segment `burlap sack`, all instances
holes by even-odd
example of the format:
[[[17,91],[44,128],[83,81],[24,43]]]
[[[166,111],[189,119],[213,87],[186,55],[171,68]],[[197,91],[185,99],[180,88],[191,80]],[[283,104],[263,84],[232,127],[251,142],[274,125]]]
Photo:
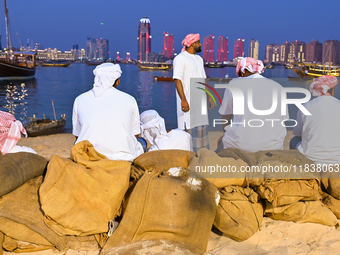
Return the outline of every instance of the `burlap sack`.
[[[303,202],[298,202],[288,205],[278,207],[274,207],[268,202],[266,202],[266,206],[265,215],[275,220],[291,221],[301,223],[317,223],[329,226],[338,226],[337,218],[328,208],[323,205],[321,201],[305,201]]]
[[[197,153],[196,157],[193,157],[190,161],[190,166],[191,174],[200,178],[204,178],[214,185],[218,188],[222,188],[228,186],[246,186],[245,176],[245,172],[240,172],[241,168],[247,166],[247,165],[243,160],[239,159],[221,157],[213,151],[207,150],[209,149],[201,148]]]
[[[107,254],[114,255],[134,255],[139,254],[144,255],[142,254],[153,255],[194,255],[203,254],[197,249],[184,244],[178,243],[173,242],[168,240],[148,240],[146,241],[140,241],[123,246],[115,247],[111,249]]]
[[[38,198],[38,190],[42,182],[42,176],[41,176],[29,181],[12,192],[4,196],[0,200],[0,232],[4,233],[7,236],[24,243],[30,243],[31,249],[34,245],[35,247],[56,248],[61,251],[69,249],[76,249],[84,247],[90,247],[94,250],[98,246],[94,236],[83,237],[67,236],[63,237],[59,236],[44,224],[44,217],[40,209]],[[4,248],[13,247],[13,242],[10,246],[6,241]]]
[[[108,223],[118,215],[124,195],[129,186],[130,170],[131,164],[126,161],[117,161],[109,160],[103,155],[97,152],[88,141],[83,141],[72,147],[72,157],[74,161],[53,155],[50,161],[45,179],[39,191],[41,207],[45,215],[45,223],[54,231],[60,235],[73,235],[82,236],[106,232],[108,231]]]
[[[246,173],[246,181],[251,186],[258,186],[262,184],[265,179],[320,179],[320,174],[316,172],[304,171],[304,169],[307,165],[311,168],[314,163],[296,150],[276,150],[260,151],[252,153],[235,148],[228,148],[219,152],[218,155],[222,157],[230,157],[236,159],[241,159],[246,162],[249,166],[250,171]]]
[[[327,193],[333,196],[334,198],[339,199],[340,199],[340,178],[322,178],[322,183]]]
[[[245,188],[237,186],[228,186],[220,190],[221,196],[220,202],[217,211],[214,222],[214,226],[229,237],[237,241],[243,241],[249,238],[258,230],[262,223],[264,208],[259,200],[259,196],[250,188]]]
[[[47,160],[41,156],[32,153],[24,152],[20,152],[18,153],[9,153],[5,155],[0,154],[0,180],[6,180],[1,182],[0,189],[0,197],[12,191],[17,188],[23,184],[27,181],[44,173],[47,164]]]
[[[118,246],[123,246],[140,241],[153,240],[167,240],[189,246],[198,249],[201,253],[205,252],[216,212],[217,202],[216,204],[217,190],[212,184],[203,179],[195,179],[184,177],[189,175],[188,173],[177,177],[166,175],[160,175],[160,171],[152,171],[145,174],[137,183],[129,199],[127,207],[119,226],[107,242],[101,251],[101,255],[112,254],[112,251]]]
[[[338,219],[340,219],[340,200],[335,198],[332,196],[326,193],[322,193],[322,202],[327,208],[331,210]]]
[[[255,191],[260,195],[262,199],[265,199],[272,204],[273,207],[287,205],[300,201],[312,201],[321,200],[319,181],[314,179],[300,180],[275,180],[267,179],[259,186],[255,187]]]
[[[190,158],[195,156],[195,153],[183,150],[157,150],[142,154],[134,160],[133,165],[137,166],[145,171],[164,171],[169,169],[172,167],[183,167],[187,168],[189,166]]]
[[[5,236],[3,244],[3,249],[9,252],[21,253],[34,252],[46,250],[51,249],[53,248],[51,246],[41,245],[30,243],[13,239],[13,238],[6,236]]]

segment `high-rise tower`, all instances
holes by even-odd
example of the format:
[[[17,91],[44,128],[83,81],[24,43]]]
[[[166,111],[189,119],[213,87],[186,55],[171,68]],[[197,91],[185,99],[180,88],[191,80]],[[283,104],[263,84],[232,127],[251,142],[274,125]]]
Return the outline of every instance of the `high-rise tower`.
[[[137,42],[137,53],[137,60],[141,62],[148,62],[148,54],[151,53],[151,38],[152,40],[151,31],[150,21],[147,17],[143,17],[140,21],[139,24]]]
[[[250,57],[258,60],[259,50],[259,42],[257,40],[253,39],[251,39],[249,45],[249,52],[248,56]]]
[[[224,62],[228,61],[228,38],[221,36],[219,36],[218,41],[218,52],[217,61],[220,62]]]
[[[234,49],[234,59],[238,58],[239,57],[244,57],[244,41],[246,41],[242,38],[238,38],[240,39],[235,40]]]
[[[203,58],[205,62],[215,62],[214,51],[214,38],[216,38],[212,35],[208,36],[207,35],[204,39],[203,48]]]
[[[164,32],[163,35],[163,54],[166,58],[171,59],[173,59],[174,55],[174,37],[173,35],[168,33],[169,32]]]

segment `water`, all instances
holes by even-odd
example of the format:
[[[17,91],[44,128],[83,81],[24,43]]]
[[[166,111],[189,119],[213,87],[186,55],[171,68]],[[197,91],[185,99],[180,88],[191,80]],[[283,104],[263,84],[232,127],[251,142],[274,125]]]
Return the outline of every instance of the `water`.
[[[28,121],[27,117],[32,117],[34,113],[37,118],[42,118],[44,113],[47,118],[54,119],[52,104],[53,99],[57,119],[65,113],[67,122],[65,129],[66,132],[72,132],[72,111],[74,99],[80,94],[91,89],[93,85],[94,76],[92,72],[95,66],[91,66],[81,63],[74,63],[68,67],[37,67],[35,78],[22,80],[0,81],[0,110],[12,112],[16,118],[24,123]],[[167,129],[177,128],[176,105],[175,86],[173,82],[166,82],[154,81],[152,75],[161,76],[172,76],[172,70],[168,71],[140,71],[137,66],[129,64],[121,64],[122,73],[121,82],[117,88],[135,97],[138,104],[140,113],[149,109],[155,109],[165,119]],[[265,69],[264,76],[275,79],[284,87],[299,87],[308,88],[311,81],[287,80],[286,76],[297,76],[290,69],[286,69],[282,67],[276,67],[273,69]],[[219,69],[207,68],[206,73],[208,77],[214,77],[224,78],[227,73],[230,78],[236,77],[235,68],[231,67]],[[290,118],[295,119],[297,110],[296,106],[289,106],[289,110]],[[336,87],[335,94],[336,98],[340,98],[340,90]],[[218,106],[211,111],[213,115],[217,114]],[[223,90],[217,90],[221,97],[223,96]],[[122,110],[118,108],[112,110],[112,112]],[[211,82],[209,84],[215,84]]]

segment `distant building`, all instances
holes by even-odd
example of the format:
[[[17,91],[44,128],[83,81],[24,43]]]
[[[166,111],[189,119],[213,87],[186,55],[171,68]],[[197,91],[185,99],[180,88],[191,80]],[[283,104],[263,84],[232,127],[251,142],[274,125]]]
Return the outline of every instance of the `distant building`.
[[[130,52],[127,52],[126,55],[126,60],[130,61],[131,59]]]
[[[86,55],[87,59],[91,60],[92,59],[94,58],[93,49],[92,43],[92,39],[88,37],[86,43]]]
[[[204,37],[203,48],[203,60],[206,62],[215,62],[214,51],[214,40],[215,36],[211,35],[209,36]]]
[[[150,21],[151,20],[146,17],[144,17],[140,20],[139,24],[137,42],[137,60],[141,62],[150,62],[148,54],[151,53],[151,38],[152,40],[151,32],[151,28]]]
[[[35,46],[35,50],[43,50],[43,45],[38,42],[36,42]]]
[[[265,54],[264,63],[270,64],[272,63],[276,63],[280,62],[281,46],[282,45],[270,44],[265,46]]]
[[[238,38],[240,39],[235,40],[234,47],[234,59],[241,57],[244,57],[244,41],[246,41],[242,38]]]
[[[329,64],[330,61],[333,65],[335,64],[339,64],[340,62],[340,55],[339,57],[340,51],[340,42],[337,40],[326,40],[323,45],[322,58],[322,63],[325,64]]]
[[[1,33],[0,35],[0,51],[4,50],[3,49],[1,42]]]
[[[248,56],[250,57],[258,60],[259,58],[259,44],[258,40],[252,39],[250,39],[249,47],[249,51]]]
[[[52,49],[50,48],[43,50],[36,50],[37,54],[37,59],[40,60],[61,60],[74,61],[75,59],[75,55],[73,51],[68,51],[62,52],[57,50],[57,48]]]
[[[104,61],[108,59],[109,59],[109,41],[106,39],[105,39],[99,38],[101,39],[96,39],[96,52],[95,56],[96,60],[99,60]]]
[[[78,48],[79,50],[79,48],[78,44],[76,44],[72,46],[72,52],[74,53],[75,57],[75,59],[78,59],[80,54]]]
[[[322,61],[322,42],[321,44],[318,40],[316,41],[313,40],[313,41],[307,44],[306,47],[306,62],[317,63],[321,63]]]
[[[306,60],[306,43],[301,41],[294,41],[290,43],[289,48],[288,57],[287,62],[293,63],[296,62],[300,62],[298,63],[305,62]]]
[[[217,61],[220,62],[224,62],[228,61],[228,39],[227,37],[219,36],[218,41],[218,46]]]
[[[290,48],[290,43],[286,42],[286,43],[281,45],[280,54],[280,62],[283,63],[289,62],[288,61],[288,56]]]
[[[173,35],[168,33],[169,32],[164,32],[163,35],[163,55],[168,59],[173,59],[174,57],[174,50],[175,52],[174,43],[174,37]]]

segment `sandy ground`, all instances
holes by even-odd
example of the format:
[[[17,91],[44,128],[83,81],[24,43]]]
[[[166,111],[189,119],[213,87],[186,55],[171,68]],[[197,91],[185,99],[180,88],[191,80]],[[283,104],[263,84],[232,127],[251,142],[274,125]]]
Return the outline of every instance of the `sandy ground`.
[[[220,255],[229,254],[267,254],[281,254],[285,255],[306,254],[340,254],[340,230],[330,227],[318,224],[308,223],[298,223],[279,221],[275,221],[265,217],[263,220],[260,231],[247,240],[242,242],[237,242],[225,236],[221,236],[211,232],[206,254]],[[31,147],[39,154],[48,159],[54,154],[67,158],[70,154],[72,146],[75,140],[73,134],[58,134],[34,138],[25,138],[20,140],[18,145]],[[211,149],[215,150],[217,146],[217,141],[223,132],[209,132]],[[86,251],[75,251],[69,250],[66,255],[80,254],[95,255],[99,251],[84,252]],[[284,150],[289,148],[289,141],[292,136],[291,130],[287,135],[284,146]],[[52,250],[35,253],[41,255],[48,255],[53,254]]]

